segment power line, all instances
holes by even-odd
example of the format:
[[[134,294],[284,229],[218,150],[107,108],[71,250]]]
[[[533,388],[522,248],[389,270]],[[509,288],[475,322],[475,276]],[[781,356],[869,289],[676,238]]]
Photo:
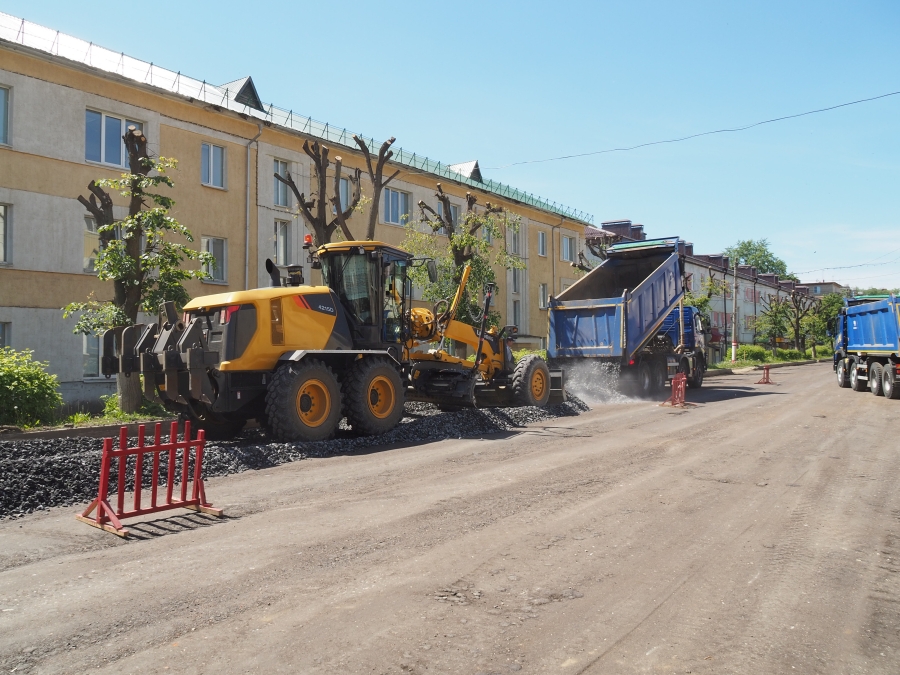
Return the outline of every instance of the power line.
[[[848,269],[869,266],[875,266],[888,265],[900,262],[900,258],[898,258],[893,260],[879,263],[871,262],[852,265],[822,268],[794,273],[798,275],[805,274],[810,274],[815,272]],[[896,249],[896,250],[884,255],[888,255],[895,252],[900,249]],[[884,257],[883,255],[878,257]]]
[[[868,98],[843,103],[828,107],[770,119],[758,122],[745,126],[733,128],[726,128],[694,134],[678,138],[649,142],[627,147],[620,147],[542,159],[520,161],[496,167],[486,167],[486,169],[497,170],[519,165],[548,162],[616,152],[628,151],[650,146],[680,142],[704,136],[717,134],[739,132],[767,124],[824,112],[862,103],[869,102],[900,94],[900,90]]]

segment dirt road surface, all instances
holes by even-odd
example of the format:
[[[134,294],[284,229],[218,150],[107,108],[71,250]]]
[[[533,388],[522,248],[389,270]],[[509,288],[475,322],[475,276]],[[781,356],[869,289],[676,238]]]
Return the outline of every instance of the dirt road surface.
[[[899,673],[900,665],[900,499],[897,488],[899,403],[837,387],[827,364],[773,370],[774,386],[755,385],[759,372],[710,379],[702,391],[687,394],[699,407],[676,411],[644,401],[599,406],[587,414],[500,437],[454,440],[295,463],[208,481],[207,492],[228,519],[176,515],[131,526],[135,539],[126,541],[76,522],[69,508],[0,523],[0,671],[43,673],[707,673]]]

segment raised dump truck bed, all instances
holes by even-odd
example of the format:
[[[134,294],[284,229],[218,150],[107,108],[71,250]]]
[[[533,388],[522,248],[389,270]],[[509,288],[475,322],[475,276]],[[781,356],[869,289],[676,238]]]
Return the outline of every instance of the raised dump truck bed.
[[[693,386],[701,385],[705,364],[702,353],[702,327],[693,308],[685,308],[683,315],[677,309],[683,297],[682,264],[678,249],[679,238],[665,238],[613,245],[607,250],[607,259],[577,282],[550,301],[548,357],[561,366],[577,366],[577,359],[597,359],[615,363],[622,375],[634,377],[642,394],[660,387],[678,372],[685,372]],[[668,316],[678,325],[678,330],[672,330],[673,325],[663,328]],[[689,333],[690,345],[684,339]]]

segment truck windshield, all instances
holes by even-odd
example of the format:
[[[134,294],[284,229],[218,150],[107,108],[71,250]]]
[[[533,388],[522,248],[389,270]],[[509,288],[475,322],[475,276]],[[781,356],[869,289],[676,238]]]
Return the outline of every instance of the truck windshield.
[[[375,312],[380,305],[378,287],[376,261],[370,260],[367,254],[349,253],[334,253],[322,258],[322,269],[326,285],[336,292],[342,304],[358,325],[375,325]]]

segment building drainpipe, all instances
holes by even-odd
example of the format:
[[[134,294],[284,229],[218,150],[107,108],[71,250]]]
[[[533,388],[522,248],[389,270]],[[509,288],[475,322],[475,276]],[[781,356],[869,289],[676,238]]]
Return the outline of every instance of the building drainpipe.
[[[555,226],[551,226],[551,244],[552,264],[553,286],[553,291],[550,296],[555,296],[556,292],[556,268],[555,245],[554,230],[560,229],[566,217],[561,217],[560,223]]]
[[[246,158],[246,203],[245,226],[245,267],[244,284],[245,290],[249,290],[250,232],[250,194],[251,190],[250,169],[250,148],[252,144],[256,142],[261,135],[263,130],[262,124],[258,123],[258,133],[247,143]]]
[[[737,321],[738,321],[736,309],[737,309],[737,292],[738,288],[737,281],[737,262],[736,260],[733,270],[733,300],[732,323],[732,344],[731,361],[735,363],[738,346]]]

